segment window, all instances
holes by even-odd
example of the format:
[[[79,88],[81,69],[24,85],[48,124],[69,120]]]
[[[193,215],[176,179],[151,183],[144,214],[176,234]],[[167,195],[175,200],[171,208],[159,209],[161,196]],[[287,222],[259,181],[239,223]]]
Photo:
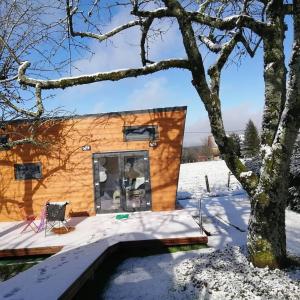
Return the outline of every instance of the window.
[[[26,163],[24,164],[15,164],[15,179],[19,180],[34,179],[41,179],[42,177],[42,168],[41,163]]]
[[[158,138],[158,127],[156,126],[128,126],[124,127],[124,137],[125,141],[135,141],[150,140],[154,140]]]
[[[0,145],[3,145],[7,143],[8,141],[8,135],[0,135]]]

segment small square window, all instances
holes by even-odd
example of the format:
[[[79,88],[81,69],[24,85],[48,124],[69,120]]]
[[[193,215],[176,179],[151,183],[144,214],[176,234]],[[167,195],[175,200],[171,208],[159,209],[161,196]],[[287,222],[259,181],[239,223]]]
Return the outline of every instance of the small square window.
[[[158,137],[158,127],[156,126],[126,126],[123,131],[124,133],[124,137],[125,141],[152,141],[157,139]]]
[[[24,164],[15,164],[15,179],[18,180],[37,179],[41,179],[42,177],[42,168],[41,163],[26,163]]]
[[[0,145],[3,145],[8,143],[8,135],[0,135]]]

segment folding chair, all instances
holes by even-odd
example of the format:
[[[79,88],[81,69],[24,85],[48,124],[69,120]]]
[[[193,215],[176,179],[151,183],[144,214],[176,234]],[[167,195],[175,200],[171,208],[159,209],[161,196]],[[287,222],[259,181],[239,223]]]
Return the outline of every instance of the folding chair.
[[[68,224],[65,218],[66,205],[70,203],[66,202],[48,202],[46,205],[46,214],[45,233],[45,237],[47,232],[47,231],[51,231],[57,224],[61,227],[61,223],[68,232],[68,230],[66,224]]]
[[[46,213],[46,204],[45,204],[42,209],[40,219],[40,224],[38,225],[37,232],[38,232],[42,231],[45,227]]]
[[[21,233],[25,232],[27,228],[29,228],[35,232],[37,232],[38,228],[38,227],[35,222],[36,218],[36,216],[34,215],[27,215],[27,214],[25,210],[24,205],[20,204],[19,206],[21,214],[23,218],[26,223],[24,228],[22,229]]]

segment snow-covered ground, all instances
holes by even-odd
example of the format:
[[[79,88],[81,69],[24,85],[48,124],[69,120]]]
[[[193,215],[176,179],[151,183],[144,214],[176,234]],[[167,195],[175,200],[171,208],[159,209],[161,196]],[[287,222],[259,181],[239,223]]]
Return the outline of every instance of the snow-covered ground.
[[[106,214],[85,218],[75,218],[70,220],[69,225],[74,226],[75,230],[63,235],[57,235],[49,232],[46,238],[44,232],[36,233],[30,231],[20,234],[23,225],[22,222],[14,223],[0,223],[0,249],[32,248],[59,245],[64,246],[63,250],[52,256],[42,262],[6,281],[0,283],[0,299],[13,300],[50,300],[59,299],[63,294],[82,274],[86,270],[93,265],[96,260],[111,246],[124,241],[129,241],[184,238],[200,237],[200,232],[199,227],[187,211],[180,210],[165,212],[141,212],[129,213],[129,218],[124,220],[116,220],[116,214]]]
[[[143,258],[131,258],[123,262],[112,277],[103,295],[104,299],[165,299],[287,299],[300,299],[300,268],[285,270],[256,269],[247,261],[245,247],[250,206],[248,198],[236,180],[232,175],[230,189],[227,188],[228,173],[229,171],[223,161],[213,161],[181,165],[178,195],[179,203],[192,215],[197,216],[198,212],[199,199],[202,198],[202,210],[205,229],[212,234],[209,238],[209,244],[210,248],[194,251],[160,255]],[[287,245],[289,253],[300,257],[300,215],[287,210],[286,215]],[[206,194],[205,175],[208,176],[211,189],[210,197]]]

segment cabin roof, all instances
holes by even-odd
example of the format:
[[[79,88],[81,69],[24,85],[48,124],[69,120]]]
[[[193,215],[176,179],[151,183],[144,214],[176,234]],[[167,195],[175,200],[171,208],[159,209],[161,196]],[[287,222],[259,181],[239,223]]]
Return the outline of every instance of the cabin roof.
[[[57,120],[68,119],[72,119],[76,118],[77,119],[93,117],[115,116],[122,115],[132,115],[136,114],[153,113],[169,112],[182,110],[180,111],[185,111],[187,110],[187,106],[175,106],[173,107],[155,108],[149,109],[137,110],[119,111],[102,113],[92,114],[75,115],[63,116],[56,116],[52,117],[42,118],[40,120],[56,119]],[[20,123],[24,123],[33,121],[33,119],[23,119],[19,118],[21,119],[17,119],[9,121],[4,121],[3,123],[9,124]]]

